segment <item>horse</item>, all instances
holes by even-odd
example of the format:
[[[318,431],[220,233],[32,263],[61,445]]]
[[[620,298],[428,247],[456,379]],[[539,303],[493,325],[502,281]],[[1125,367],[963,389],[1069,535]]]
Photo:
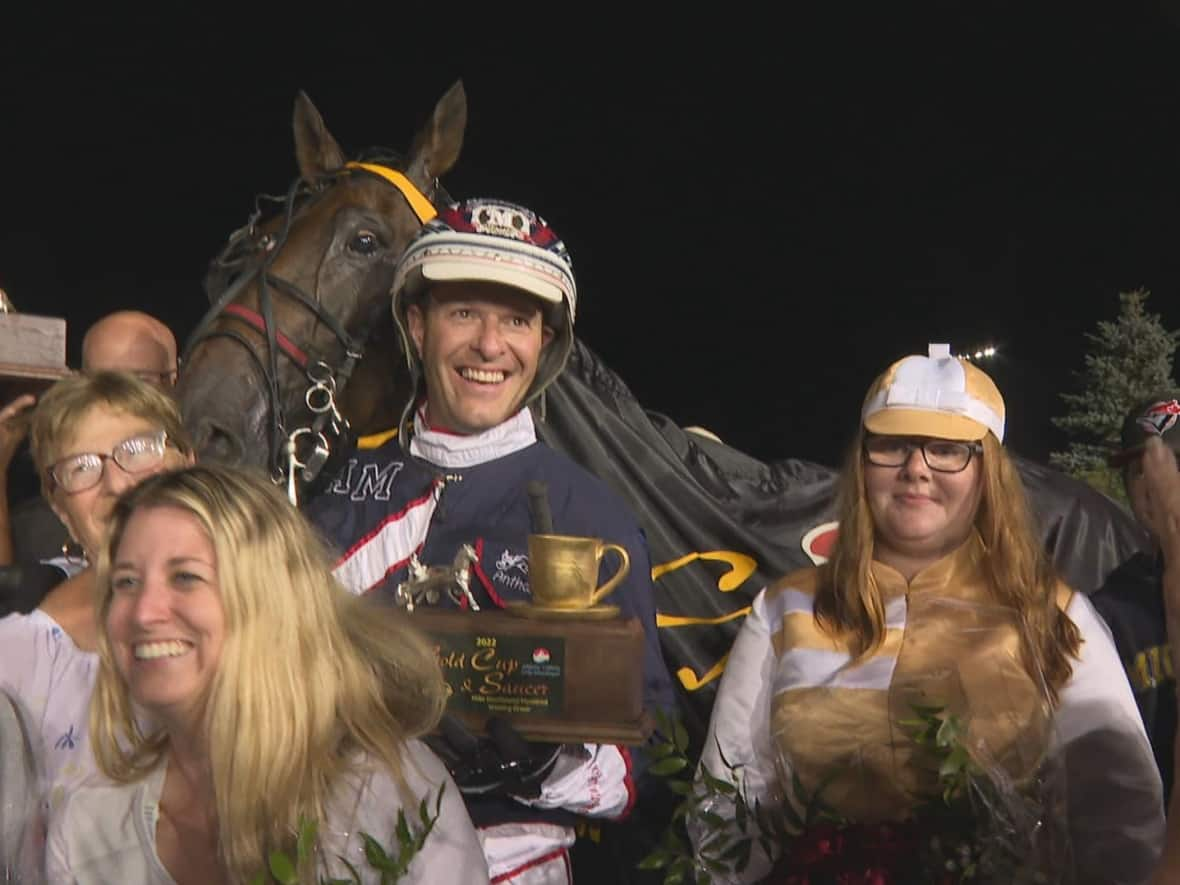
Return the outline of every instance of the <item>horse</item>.
[[[342,423],[358,433],[394,427],[410,393],[407,366],[388,311],[389,268],[418,224],[394,189],[368,176],[340,175],[349,165],[307,100],[301,99],[296,108],[296,142],[303,185],[313,190],[303,202],[288,200],[278,220],[249,226],[245,265],[235,280],[226,281],[222,268],[237,261],[234,245],[213,262],[215,305],[191,339],[179,394],[185,417],[196,433],[201,457],[253,459],[292,484],[296,466],[310,459],[283,453],[302,428],[287,430],[288,417],[301,412],[313,421],[338,411]],[[578,338],[570,360],[537,409],[539,437],[609,483],[638,516],[649,542],[662,649],[681,690],[683,719],[694,742],[703,736],[728,651],[756,593],[789,571],[823,562],[834,539],[836,469],[792,458],[763,462],[708,436],[689,431],[638,401],[624,381]],[[1046,543],[1066,581],[1091,592],[1113,568],[1145,544],[1142,532],[1127,513],[1084,483],[1021,458],[1016,458]],[[412,148],[406,174],[421,188],[450,168],[457,156],[465,112],[461,94],[444,96]],[[349,358],[336,326],[357,337],[368,321],[373,326],[367,349],[354,361],[348,386],[336,383],[330,410],[316,376],[282,342],[295,336]],[[317,312],[297,296],[267,309],[269,287],[290,294],[291,283],[315,288]],[[382,231],[380,257],[366,261],[342,253],[363,243],[374,231]],[[277,352],[287,360],[275,369]]]
[[[260,197],[246,226],[232,233],[223,251],[211,262],[204,286],[212,304],[188,338],[182,357],[183,372],[175,392],[200,458],[259,467],[286,481],[292,498],[316,480],[329,457],[346,448],[352,419],[364,428],[390,419],[399,392],[388,385],[398,375],[389,366],[391,354],[401,354],[389,317],[389,290],[396,261],[422,224],[436,213],[435,203],[451,201],[439,181],[458,159],[466,125],[466,93],[458,80],[445,93],[414,138],[405,161],[389,150],[370,150],[349,161],[307,94],[298,93],[292,118],[298,175],[283,198]],[[267,218],[264,200],[278,205]],[[363,361],[367,348],[378,357]],[[369,391],[384,391],[384,397],[372,398]]]

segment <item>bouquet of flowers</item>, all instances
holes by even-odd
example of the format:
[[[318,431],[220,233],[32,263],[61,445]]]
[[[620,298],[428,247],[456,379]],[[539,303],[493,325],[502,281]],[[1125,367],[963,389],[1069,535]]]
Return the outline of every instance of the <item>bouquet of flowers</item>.
[[[786,776],[789,794],[772,808],[746,798],[741,768],[728,765],[724,776],[703,769],[695,783],[674,777],[689,768],[686,733],[677,725],[663,721],[653,772],[668,777],[668,786],[683,797],[660,846],[643,860],[640,868],[665,870],[664,885],[694,885],[742,878],[756,853],[773,865],[764,885],[911,885],[957,885],[961,883],[1046,883],[1058,881],[1053,871],[1062,869],[1057,843],[1047,836],[1046,772],[1015,785],[998,771],[986,771],[968,752],[963,721],[939,707],[916,705],[911,718],[901,723],[937,772],[937,790],[921,798],[905,820],[868,822],[847,819],[823,801],[826,782],[808,791],[794,773]],[[695,854],[684,837],[687,827],[696,827],[699,835]]]

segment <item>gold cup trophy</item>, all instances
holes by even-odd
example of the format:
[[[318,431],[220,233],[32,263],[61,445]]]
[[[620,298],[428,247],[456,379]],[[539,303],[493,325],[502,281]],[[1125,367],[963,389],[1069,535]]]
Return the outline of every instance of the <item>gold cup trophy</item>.
[[[644,631],[638,619],[622,617],[619,606],[604,601],[630,571],[630,557],[623,546],[594,537],[562,535],[546,531],[528,536],[530,601],[510,602],[504,611],[466,611],[419,606],[413,610],[413,622],[433,638],[450,690],[448,711],[476,734],[484,731],[491,716],[505,719],[527,740],[561,743],[642,743],[650,733],[653,722],[643,706]],[[620,561],[614,573],[599,586],[600,562],[610,552]]]

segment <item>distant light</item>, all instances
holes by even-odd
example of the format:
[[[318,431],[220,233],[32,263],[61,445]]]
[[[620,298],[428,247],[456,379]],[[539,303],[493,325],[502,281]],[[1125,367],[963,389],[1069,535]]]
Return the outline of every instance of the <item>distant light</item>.
[[[958,355],[961,359],[969,361],[976,361],[994,358],[998,352],[995,346],[990,345],[965,352]]]

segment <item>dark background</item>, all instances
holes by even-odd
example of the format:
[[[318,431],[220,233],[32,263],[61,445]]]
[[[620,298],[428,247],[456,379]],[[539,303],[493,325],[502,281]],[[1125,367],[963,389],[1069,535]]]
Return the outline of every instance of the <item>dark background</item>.
[[[768,5],[765,11],[714,5],[646,22],[595,6],[591,17],[554,4],[477,22],[462,18],[462,6],[438,5],[406,17],[348,6],[197,8],[130,15],[52,7],[0,30],[0,281],[21,311],[67,317],[71,363],[88,323],[109,310],[131,306],[158,314],[183,338],[201,314],[204,265],[247,217],[256,192],[281,193],[296,173],[290,123],[295,92],[305,89],[346,151],[380,144],[403,150],[450,83],[463,78],[470,114],[463,156],[445,182],[455,196],[502,196],[534,207],[565,237],[579,275],[579,331],[650,408],[711,429],[751,455],[837,462],[870,379],[894,359],[943,339],[959,351],[995,343],[1000,355],[988,366],[1008,399],[1011,446],[1039,460],[1065,442],[1049,423],[1082,363],[1086,332],[1117,313],[1117,291],[1146,286],[1169,327],[1180,326],[1177,199],[1180,195],[1180,18],[1169,3],[952,3]]]

